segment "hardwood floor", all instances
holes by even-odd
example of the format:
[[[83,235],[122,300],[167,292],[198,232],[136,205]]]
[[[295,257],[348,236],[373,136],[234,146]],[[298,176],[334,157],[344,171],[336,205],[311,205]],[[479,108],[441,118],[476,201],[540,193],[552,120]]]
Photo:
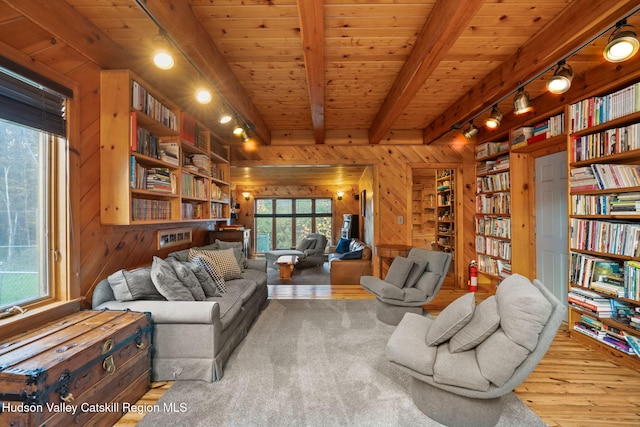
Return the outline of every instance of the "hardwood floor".
[[[527,380],[514,391],[548,426],[640,426],[640,372],[619,365],[595,351],[570,338],[566,325],[562,325],[547,354]],[[269,297],[273,299],[368,299],[372,296],[360,286],[317,286],[269,285]],[[427,307],[432,313],[436,313],[467,291],[453,288],[450,284],[445,284],[439,294]],[[152,383],[152,389],[137,403],[142,404],[154,404],[173,382]],[[145,415],[140,413],[128,413],[121,418],[115,426],[133,426]],[[487,297],[486,293],[478,292],[476,298],[478,302]]]

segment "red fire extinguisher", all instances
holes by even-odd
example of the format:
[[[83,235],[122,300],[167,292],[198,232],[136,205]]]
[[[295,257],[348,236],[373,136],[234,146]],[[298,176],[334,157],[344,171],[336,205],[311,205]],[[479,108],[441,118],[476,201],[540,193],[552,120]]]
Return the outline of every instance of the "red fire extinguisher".
[[[469,265],[469,272],[468,291],[471,292],[476,292],[478,289],[478,271],[477,267],[476,262],[475,260],[472,260]]]

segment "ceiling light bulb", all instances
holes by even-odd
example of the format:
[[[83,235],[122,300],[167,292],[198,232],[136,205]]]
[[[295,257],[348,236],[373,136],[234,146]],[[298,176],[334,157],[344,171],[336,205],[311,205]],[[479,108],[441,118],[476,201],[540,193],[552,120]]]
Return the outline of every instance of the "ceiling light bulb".
[[[530,100],[529,95],[523,88],[520,88],[516,94],[514,98],[514,114],[518,115],[526,113],[533,110]]]
[[[573,77],[573,73],[571,68],[569,65],[559,64],[552,77],[547,81],[546,86],[548,91],[555,94],[561,94],[566,92],[570,88]]]
[[[207,104],[212,101],[212,96],[210,91],[208,89],[204,88],[198,88],[196,92],[196,98],[199,103],[203,104]]]
[[[634,26],[623,23],[618,25],[614,32],[610,35],[608,43],[603,52],[605,59],[610,62],[622,62],[630,58],[636,54],[640,47],[640,43],[637,38],[638,37]]]
[[[244,134],[244,130],[241,125],[236,124],[233,129],[233,131],[232,131],[235,136],[242,136],[243,132]]]
[[[228,123],[232,120],[232,116],[226,113],[225,113],[221,115],[219,119],[219,123],[223,124],[227,124]]]
[[[503,118],[503,114],[498,110],[497,106],[494,106],[491,112],[490,117],[487,118],[485,122],[485,126],[490,129],[495,129],[499,127],[502,119]]]
[[[175,64],[173,58],[166,48],[159,48],[154,52],[153,59],[154,64],[159,68],[165,70],[171,69]]]

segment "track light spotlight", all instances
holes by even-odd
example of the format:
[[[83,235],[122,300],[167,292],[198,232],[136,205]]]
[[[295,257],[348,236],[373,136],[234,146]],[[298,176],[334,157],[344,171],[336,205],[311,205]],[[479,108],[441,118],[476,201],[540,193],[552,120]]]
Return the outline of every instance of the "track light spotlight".
[[[212,101],[212,96],[211,92],[207,89],[203,87],[196,89],[196,99],[199,103],[203,104],[207,104]]]
[[[175,63],[170,51],[170,44],[164,34],[160,33],[155,35],[152,40],[154,47],[152,58],[155,65],[159,68],[165,70],[172,69]]]
[[[248,134],[244,131],[243,131],[241,135],[242,142],[245,143],[250,141],[250,138]]]
[[[626,23],[626,20],[622,20],[616,24],[616,28],[609,37],[608,43],[603,52],[604,57],[607,61],[616,63],[625,61],[635,55],[638,51],[640,47],[640,42],[638,41],[637,34],[635,27]]]
[[[232,132],[235,136],[241,137],[244,133],[244,128],[239,124],[235,124],[233,129]]]
[[[475,136],[478,132],[478,128],[474,125],[472,121],[469,122],[469,127],[465,130],[463,131],[463,135],[467,140],[471,140],[473,136]]]
[[[514,98],[514,114],[518,115],[526,113],[533,110],[528,92],[526,92],[521,86],[518,90]]]
[[[546,86],[548,91],[555,94],[561,94],[566,92],[570,88],[573,77],[573,72],[571,67],[564,62],[566,61],[560,61],[555,71],[553,76],[547,81]]]
[[[228,123],[232,120],[232,116],[229,114],[225,112],[224,112],[220,115],[219,119],[219,123],[223,124],[227,124]]]
[[[503,113],[499,111],[497,105],[494,105],[490,115],[486,120],[485,122],[485,126],[490,129],[495,129],[499,127],[502,119],[504,115],[503,114]]]

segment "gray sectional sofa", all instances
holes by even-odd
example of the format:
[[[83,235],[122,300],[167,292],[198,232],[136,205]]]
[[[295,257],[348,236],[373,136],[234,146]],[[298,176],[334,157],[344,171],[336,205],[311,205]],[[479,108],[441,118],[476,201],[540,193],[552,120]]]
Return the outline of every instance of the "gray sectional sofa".
[[[127,310],[151,313],[155,325],[154,348],[152,376],[153,381],[177,380],[201,380],[211,382],[219,380],[223,375],[223,367],[233,351],[244,338],[252,324],[266,304],[268,292],[267,287],[266,261],[262,259],[243,259],[234,243],[216,241],[213,245],[197,248],[207,250],[218,250],[232,247],[241,267],[241,278],[224,281],[225,292],[212,296],[202,295],[202,300],[166,300],[167,295],[172,299],[173,294],[168,294],[166,290],[160,295],[154,294],[153,280],[169,282],[162,274],[153,272],[157,264],[174,266],[175,271],[184,270],[180,265],[194,267],[188,258],[189,250],[174,252],[162,261],[155,258],[152,266],[129,271],[121,270],[98,283],[92,298],[92,309]],[[216,294],[215,289],[207,294]],[[130,286],[133,282],[139,287]],[[127,290],[123,294],[123,285]]]

